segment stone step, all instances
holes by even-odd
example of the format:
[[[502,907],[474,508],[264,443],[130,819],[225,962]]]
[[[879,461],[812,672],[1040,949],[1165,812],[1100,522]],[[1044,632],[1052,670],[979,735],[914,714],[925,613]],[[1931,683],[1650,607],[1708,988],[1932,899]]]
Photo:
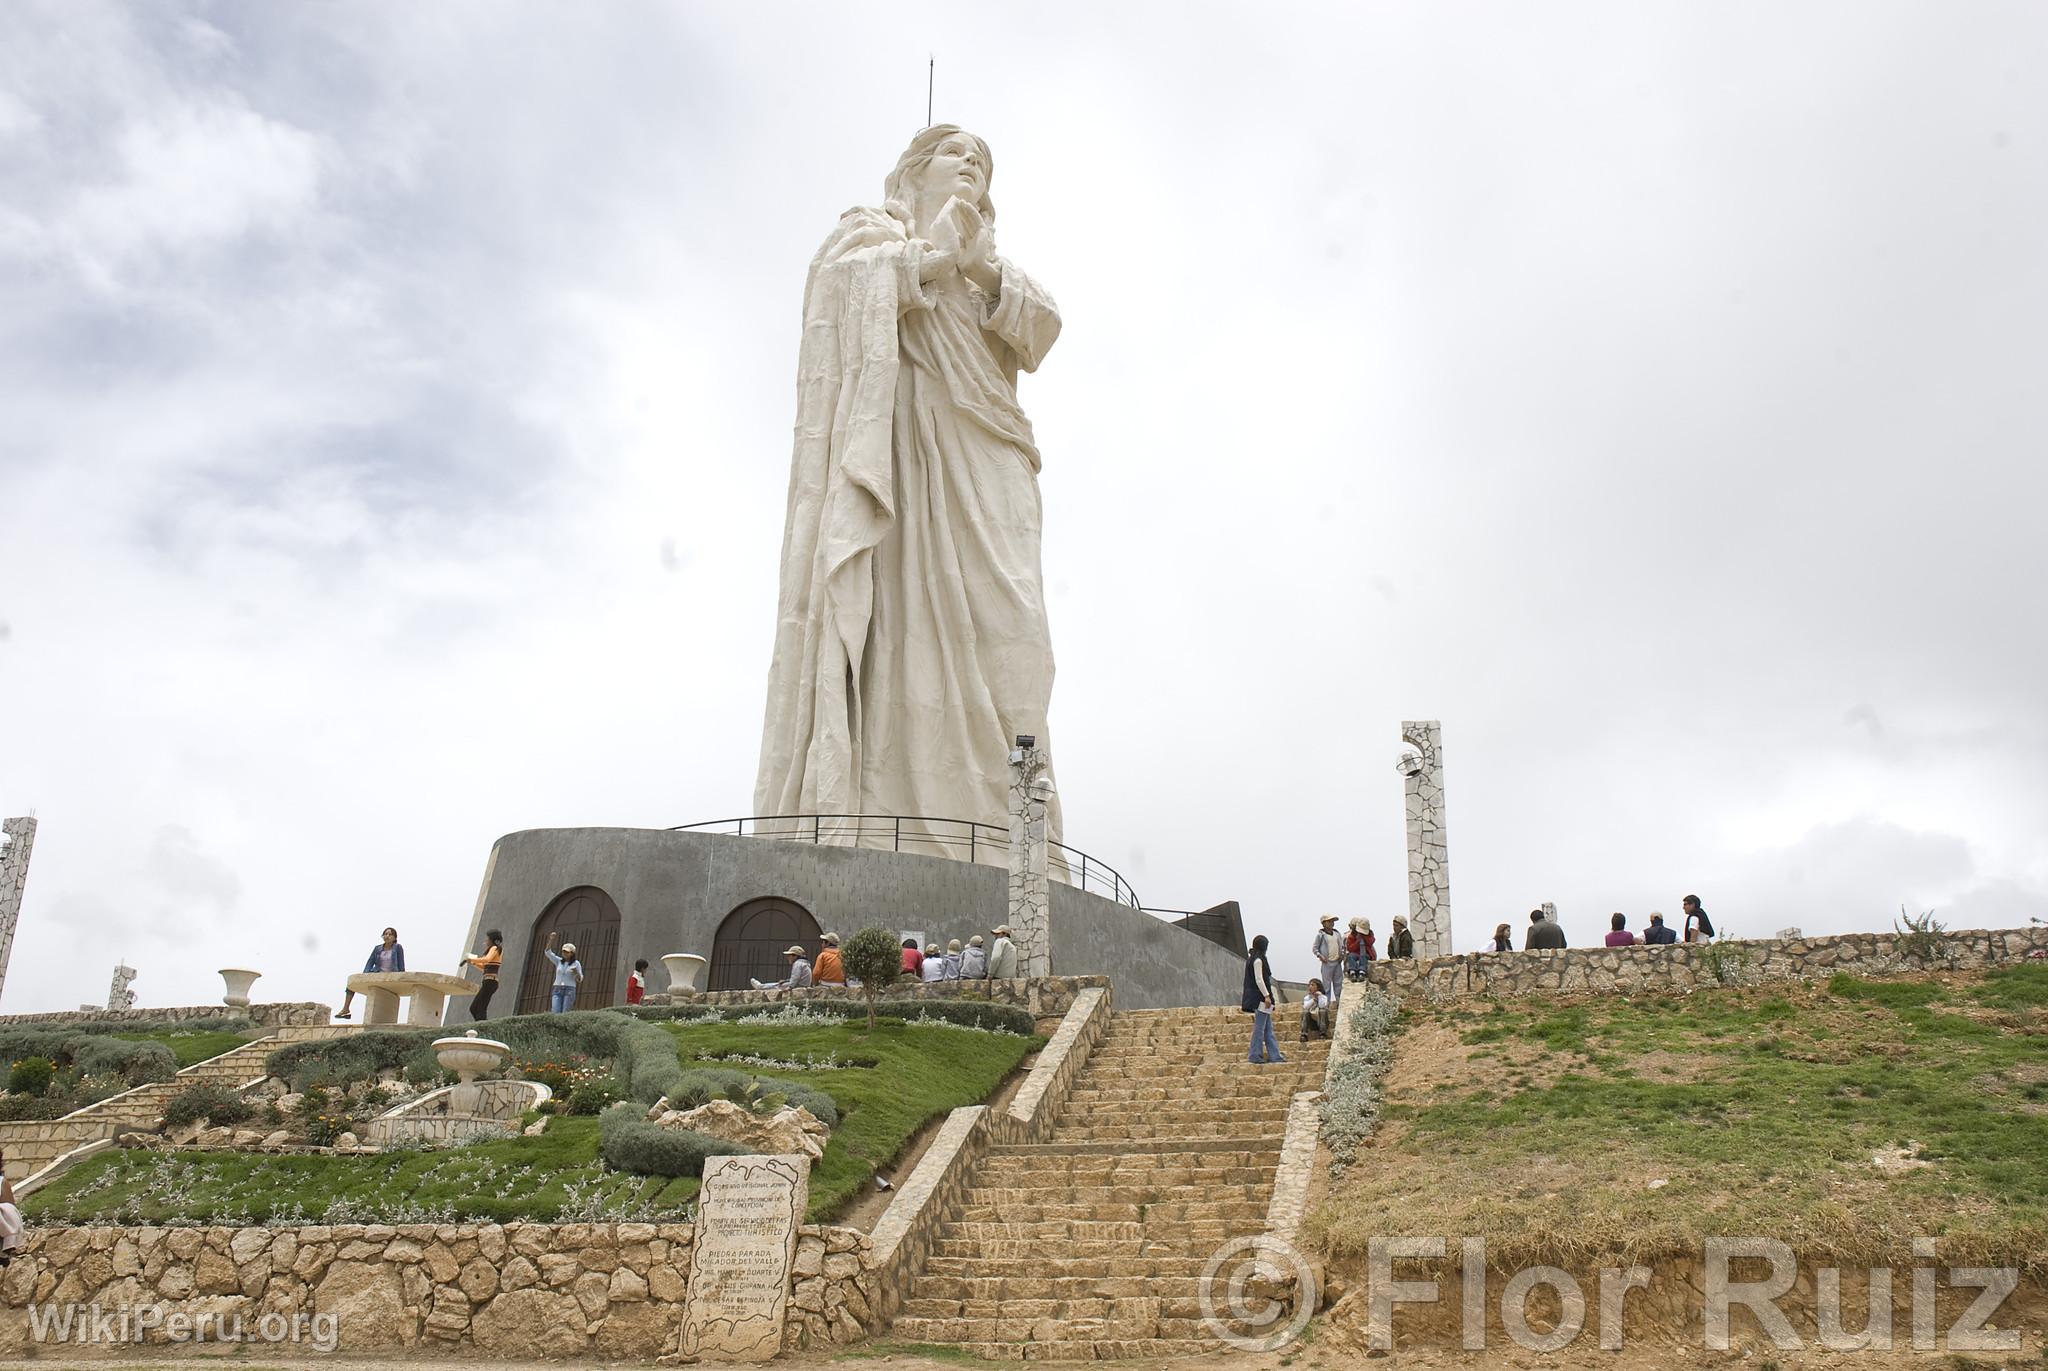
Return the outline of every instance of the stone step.
[[[1136,1054],[1128,1058],[1091,1059],[1075,1080],[1076,1089],[1126,1082],[1178,1089],[1185,1092],[1244,1084],[1254,1088],[1276,1092],[1300,1090],[1302,1081],[1322,1082],[1326,1074],[1324,1062],[1291,1058],[1282,1063],[1253,1065],[1239,1058],[1193,1063],[1163,1061],[1155,1056]]]
[[[1108,1276],[1051,1275],[1042,1271],[1027,1275],[994,1275],[928,1271],[914,1280],[910,1298],[939,1301],[1008,1303],[1017,1300],[1055,1300],[1155,1298],[1167,1302],[1190,1302],[1199,1298],[1200,1265],[1191,1263],[1176,1271],[1147,1275],[1123,1274]]]
[[[1207,1154],[1165,1154],[1123,1153],[1105,1156],[1024,1158],[978,1168],[970,1178],[978,1189],[1033,1189],[1047,1199],[1049,1190],[1063,1191],[1069,1187],[1158,1186],[1269,1186],[1278,1158],[1278,1144],[1263,1149],[1265,1155],[1241,1150],[1241,1144],[1233,1144],[1233,1151]]]
[[[1181,1103],[1191,1098],[1183,1086],[1135,1076],[1120,1078],[1104,1074],[1094,1078],[1081,1077],[1070,1092],[1066,1109],[1073,1112],[1093,1112],[1100,1106]],[[1296,1092],[1277,1090],[1272,1079],[1261,1077],[1248,1078],[1238,1077],[1218,1081],[1205,1088],[1199,1099],[1212,1107],[1227,1107],[1240,1102],[1269,1102],[1286,1099]]]
[[[1098,1047],[1085,1062],[1083,1074],[1118,1069],[1142,1072],[1148,1069],[1183,1078],[1191,1074],[1256,1081],[1270,1078],[1284,1068],[1323,1070],[1327,1065],[1327,1054],[1295,1042],[1281,1042],[1282,1063],[1248,1061],[1247,1043],[1235,1042],[1198,1053],[1179,1051],[1167,1046]]]
[[[1121,1311],[1107,1316],[1061,1318],[1045,1317],[945,1318],[899,1317],[893,1326],[891,1336],[899,1341],[943,1344],[1009,1343],[1030,1346],[1144,1342],[1166,1342],[1208,1347],[1211,1351],[1220,1350],[1200,1316],[1168,1319],[1149,1312]],[[1065,1359],[1040,1357],[1040,1361]]]
[[[1029,1252],[1034,1244],[1058,1244],[1060,1251],[1086,1256],[1085,1244],[1133,1245],[1140,1249],[1148,1245],[1181,1248],[1204,1241],[1217,1242],[1243,1233],[1248,1223],[1255,1224],[1264,1219],[1264,1208],[1248,1216],[1214,1216],[1174,1219],[1148,1217],[1144,1220],[1062,1219],[1036,1221],[961,1219],[948,1220],[940,1227],[939,1240],[964,1250],[978,1244],[993,1256],[998,1248]]]
[[[987,1203],[964,1197],[956,1219],[960,1224],[1042,1225],[1081,1223],[1183,1223],[1216,1220],[1242,1225],[1261,1221],[1269,1206],[1270,1196],[1257,1193],[1253,1186],[1233,1188],[1243,1198],[1176,1202],[1135,1201],[1122,1203],[1078,1200],[1069,1192],[1057,1192],[1053,1198],[1040,1195],[1002,1203]]]
[[[1137,1101],[1106,1103],[1103,1107],[1079,1110],[1061,1117],[1060,1125],[1109,1123],[1127,1120],[1193,1122],[1254,1122],[1286,1117],[1290,1101],[1286,1095],[1269,1099],[1228,1099],[1219,1101],[1204,1099]]]
[[[1190,1124],[1182,1125],[1168,1119],[1157,1124],[1097,1125],[1055,1131],[1055,1139],[1066,1141],[1106,1142],[1133,1150],[1177,1146],[1193,1141],[1234,1141],[1241,1145],[1262,1145],[1277,1149],[1282,1143],[1285,1128],[1281,1123],[1249,1124],[1235,1122]]]
[[[961,1353],[982,1360],[1004,1362],[1027,1361],[1069,1362],[1147,1359],[1217,1353],[1223,1346],[1214,1340],[1192,1341],[1174,1341],[1162,1339],[1088,1340],[1087,1341],[1005,1342],[938,1344],[957,1347]]]
[[[1201,1261],[1227,1238],[1239,1236],[1229,1224],[1214,1221],[1206,1232],[1194,1227],[1132,1225],[1132,1236],[1009,1240],[993,1238],[953,1236],[953,1224],[943,1226],[931,1249],[934,1256],[973,1258],[994,1262],[1009,1260],[1035,1261],[1052,1265],[1068,1261],[1125,1257],[1151,1257]]]
[[[971,1255],[935,1252],[927,1263],[928,1275],[1027,1280],[1053,1280],[1065,1278],[1178,1277],[1197,1281],[1208,1254],[1160,1252],[1137,1254],[1055,1256],[1036,1250],[1025,1257],[982,1253]]]
[[[1114,1297],[1088,1294],[1053,1298],[969,1299],[921,1296],[905,1299],[898,1317],[941,1319],[1049,1319],[1114,1318],[1120,1309],[1127,1315],[1141,1310],[1159,1319],[1199,1320],[1202,1316],[1197,1292],[1166,1299],[1155,1295]],[[1216,1292],[1219,1309],[1228,1298],[1221,1289]]]
[[[1228,1184],[1204,1179],[1169,1184],[1071,1180],[1057,1187],[988,1184],[978,1171],[960,1195],[961,1207],[1021,1210],[1059,1206],[1093,1207],[1098,1206],[1127,1207],[1148,1206],[1155,1210],[1198,1205],[1262,1202],[1270,1189],[1271,1177]]]

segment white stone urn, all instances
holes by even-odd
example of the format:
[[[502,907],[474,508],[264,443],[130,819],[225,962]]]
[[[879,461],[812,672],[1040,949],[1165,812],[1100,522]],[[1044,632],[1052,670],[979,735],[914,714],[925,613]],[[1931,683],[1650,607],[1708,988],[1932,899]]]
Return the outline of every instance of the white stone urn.
[[[251,987],[262,973],[246,969],[222,969],[217,973],[222,976],[225,984],[224,1002],[228,1007],[245,1008],[250,1004]]]
[[[698,981],[708,963],[706,958],[695,954],[665,954],[660,958],[670,977],[669,993],[673,994],[683,992],[696,993],[699,989]]]
[[[512,1048],[504,1042],[479,1037],[475,1029],[470,1029],[464,1035],[437,1039],[432,1044],[438,1061],[443,1068],[455,1072],[462,1083],[467,1084],[480,1074],[501,1069],[511,1056]]]

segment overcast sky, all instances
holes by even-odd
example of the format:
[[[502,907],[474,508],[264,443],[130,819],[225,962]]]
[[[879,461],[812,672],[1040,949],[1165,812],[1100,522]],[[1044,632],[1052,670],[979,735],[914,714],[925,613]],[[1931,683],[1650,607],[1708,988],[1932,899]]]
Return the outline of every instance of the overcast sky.
[[[492,840],[528,826],[676,824],[749,812],[773,622],[804,263],[842,209],[878,202],[881,179],[924,118],[926,54],[937,56],[936,114],[990,141],[1002,250],[1057,295],[1066,332],[1022,394],[1044,450],[1045,568],[1059,671],[1050,723],[1070,842],[1119,868],[1154,907],[1238,901],[1296,975],[1319,911],[1387,918],[1405,908],[1399,721],[1442,718],[1457,947],[1551,899],[1576,942],[1696,891],[1736,935],[1888,929],[1902,905],[1969,927],[2048,917],[2048,473],[2048,9],[2021,3],[947,7],[478,4],[8,4],[0,36],[0,810],[42,820],[2,1008],[15,1013],[101,1000],[117,956],[137,966],[145,1005],[213,1000],[220,965],[261,968],[258,998],[334,998],[384,923],[399,925],[415,966],[454,966]]]

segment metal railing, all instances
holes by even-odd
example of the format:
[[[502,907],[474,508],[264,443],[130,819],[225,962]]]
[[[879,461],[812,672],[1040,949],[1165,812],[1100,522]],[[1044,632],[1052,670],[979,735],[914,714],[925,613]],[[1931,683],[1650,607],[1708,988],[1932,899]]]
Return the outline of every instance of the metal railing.
[[[1008,829],[975,821],[925,816],[811,815],[752,816],[674,826],[668,831],[721,832],[739,836],[837,846],[863,847],[948,856],[973,861],[1007,861],[1010,844]],[[1143,908],[1133,888],[1113,867],[1085,852],[1062,843],[1048,841],[1048,874],[1054,879],[1136,909]]]

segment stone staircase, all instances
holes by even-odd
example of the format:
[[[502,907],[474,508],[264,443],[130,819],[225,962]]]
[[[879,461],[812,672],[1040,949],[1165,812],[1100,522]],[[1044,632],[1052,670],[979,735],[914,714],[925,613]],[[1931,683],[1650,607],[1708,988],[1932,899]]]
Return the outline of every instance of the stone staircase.
[[[1090,1360],[1223,1351],[1204,1327],[1198,1303],[1199,1278],[1208,1257],[1227,1241],[1263,1233],[1292,1094],[1320,1088],[1329,1044],[1304,1045],[1281,1033],[1285,1064],[1254,1067],[1245,1062],[1251,1018],[1233,1008],[1119,1011],[1090,1056],[1045,1143],[991,1148],[971,1172],[957,1212],[944,1224],[893,1325],[892,1338],[953,1346],[988,1359]],[[1280,1027],[1293,1027],[1283,1005]]]
[[[0,1124],[0,1146],[4,1146],[7,1177],[19,1181],[74,1149],[115,1135],[125,1128],[155,1129],[171,1099],[196,1084],[217,1084],[237,1089],[264,1078],[268,1055],[286,1042],[284,1035],[272,1035],[179,1070],[172,1078],[136,1087],[53,1120]],[[318,1036],[310,1030],[302,1030],[293,1036]]]

